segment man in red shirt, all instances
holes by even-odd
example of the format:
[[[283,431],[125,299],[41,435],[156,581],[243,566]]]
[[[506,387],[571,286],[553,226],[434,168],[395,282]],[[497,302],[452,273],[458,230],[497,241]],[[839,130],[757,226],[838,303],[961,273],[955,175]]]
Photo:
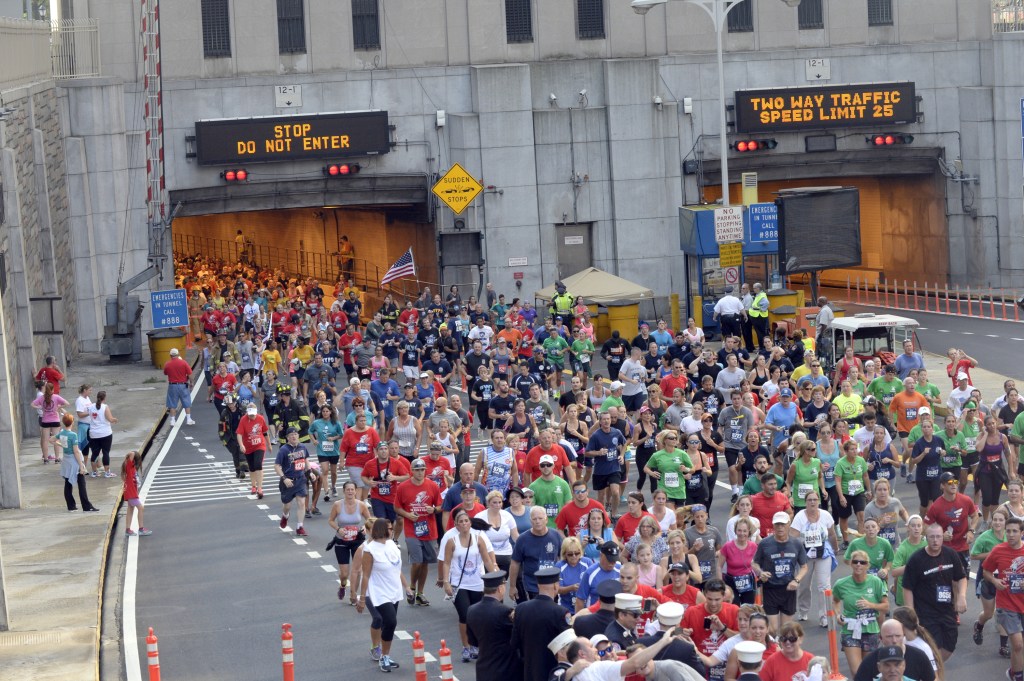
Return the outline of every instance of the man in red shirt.
[[[390,457],[388,442],[380,441],[376,448],[376,457],[363,466],[361,476],[363,481],[370,489],[370,502],[373,516],[395,522],[397,518],[394,509],[395,495],[398,485],[411,477],[411,471],[408,462],[400,456],[395,458]]]
[[[263,476],[262,467],[269,437],[268,426],[263,416],[259,415],[256,406],[250,403],[246,411],[246,415],[241,418],[236,429],[236,435],[239,447],[245,455],[250,473],[251,493],[256,495],[259,500],[263,498],[262,480]]]
[[[170,416],[170,426],[174,426],[176,422],[176,413],[179,405],[184,409],[187,425],[194,425],[195,421],[191,418],[191,406],[192,402],[190,393],[192,368],[186,361],[180,358],[178,349],[173,347],[170,351],[170,359],[165,363],[163,373],[168,377],[168,386],[165,404]]]
[[[672,398],[675,389],[678,388],[682,390],[685,395],[688,391],[690,381],[684,370],[683,362],[679,358],[672,361],[672,373],[662,378],[659,384],[662,394],[668,398]]]
[[[789,497],[777,491],[778,481],[773,472],[769,471],[761,475],[762,492],[751,497],[752,508],[751,516],[757,518],[760,524],[760,533],[762,538],[766,537],[773,531],[773,518],[776,512],[787,512],[792,518],[792,507]]]
[[[363,339],[361,334],[356,329],[356,325],[350,322],[345,333],[338,338],[338,347],[342,350],[343,360],[347,375],[350,378],[355,375],[355,369],[352,359],[352,350],[361,343]]]
[[[481,504],[477,498],[476,490],[474,486],[470,485],[462,488],[460,492],[461,499],[461,503],[454,506],[448,514],[448,519],[446,525],[445,530],[451,530],[454,526],[454,516],[459,508],[466,509],[471,519],[476,517],[477,514],[487,509]]]
[[[680,626],[691,631],[690,637],[697,650],[704,655],[711,656],[725,640],[738,633],[738,606],[724,602],[726,586],[722,579],[713,578],[704,583],[705,602],[687,608]],[[705,620],[709,620],[710,628],[704,628]]]
[[[429,605],[429,601],[422,595],[430,564],[437,562],[437,524],[434,517],[441,510],[442,500],[437,485],[425,477],[426,465],[422,459],[415,459],[411,465],[411,478],[399,484],[395,497],[395,513],[404,519],[404,532],[410,560],[410,587],[416,592],[407,595],[408,604]]]
[[[546,429],[540,432],[539,438],[540,444],[534,447],[527,453],[525,470],[523,472],[524,486],[528,486],[535,480],[541,477],[542,473],[539,466],[540,458],[545,455],[551,456],[554,460],[553,474],[557,477],[561,477],[564,469],[568,476],[568,482],[572,485],[575,480],[575,472],[563,448],[555,442],[554,435],[550,429]]]
[[[572,485],[572,501],[564,505],[555,518],[555,529],[567,537],[578,536],[582,530],[586,528],[590,511],[596,509],[604,513],[606,525],[611,523],[603,505],[588,495],[588,484],[582,480],[576,480]]]
[[[940,478],[942,494],[929,507],[924,519],[926,526],[934,523],[940,525],[945,530],[944,545],[959,553],[964,561],[965,568],[969,568],[969,548],[975,539],[975,530],[979,517],[979,511],[970,496],[958,492],[959,480],[953,473],[945,472]]]
[[[1014,681],[1024,681],[1024,604],[1024,544],[1022,544],[1022,520],[1015,518],[1011,518],[1006,521],[1005,532],[1005,543],[996,545],[982,564],[984,579],[996,589],[997,624],[1005,628],[1011,643],[1011,666],[1009,673]],[[981,641],[981,625],[975,623],[975,642]]]
[[[35,377],[35,381],[46,381],[53,385],[53,394],[59,395],[60,385],[60,381],[64,380],[65,376],[56,365],[54,356],[50,355],[45,357],[44,365],[37,373]]]

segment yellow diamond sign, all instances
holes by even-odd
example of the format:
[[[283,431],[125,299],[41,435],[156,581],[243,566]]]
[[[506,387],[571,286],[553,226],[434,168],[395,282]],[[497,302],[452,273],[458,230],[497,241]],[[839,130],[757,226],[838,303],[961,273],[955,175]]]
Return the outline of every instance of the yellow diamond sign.
[[[462,213],[478,195],[483,189],[482,185],[474,178],[460,165],[456,162],[438,181],[432,188],[433,193],[457,215]]]

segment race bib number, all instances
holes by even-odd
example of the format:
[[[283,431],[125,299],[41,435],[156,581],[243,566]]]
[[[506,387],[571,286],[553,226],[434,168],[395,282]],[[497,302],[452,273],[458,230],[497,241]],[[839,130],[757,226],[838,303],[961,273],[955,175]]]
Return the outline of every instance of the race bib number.
[[[893,476],[893,472],[887,467],[878,467],[876,473],[878,479],[883,479],[890,480]],[[853,484],[851,481],[851,492],[852,490]]]
[[[880,529],[880,536],[884,538],[893,544],[897,541],[897,529],[893,526],[887,526]]]
[[[325,440],[320,443],[322,452],[333,452],[335,449],[335,442],[330,440]]]
[[[754,587],[753,577],[749,574],[743,575],[734,578],[734,582],[735,588],[738,593],[747,593],[753,591]]]
[[[578,354],[579,360],[580,362],[585,364],[590,362],[591,358],[592,357],[588,354],[580,354],[579,356]]]
[[[340,527],[340,536],[343,541],[350,542],[356,540],[360,531],[359,526],[348,525]]]
[[[556,517],[559,511],[559,506],[556,504],[545,504],[544,507],[547,516],[550,518]]]
[[[1008,581],[1009,590],[1011,594],[1024,594],[1024,574],[1009,574]]]
[[[610,461],[614,461],[618,459],[618,454],[617,450],[609,450],[606,454],[606,460]]]
[[[379,495],[383,497],[390,496],[391,492],[391,482],[380,482],[377,486],[377,490]]]
[[[488,468],[488,475],[495,477],[502,477],[505,475],[507,468],[504,464],[498,463],[492,463]]]
[[[712,573],[713,565],[713,561],[699,561],[699,567],[704,580],[706,580],[711,577]]]
[[[814,485],[809,483],[799,483],[797,489],[797,493],[798,499],[802,500],[810,493],[814,490]]]
[[[693,489],[700,489],[703,480],[702,476],[698,474],[693,474],[687,484],[688,488]]]
[[[364,443],[358,443],[355,449],[358,454],[364,454],[368,453],[369,449],[368,445]],[[851,490],[852,488],[852,482],[851,484]]]
[[[906,413],[905,420],[912,421],[916,419],[918,415],[918,408],[907,408]]]
[[[555,561],[549,560],[540,560],[539,563],[539,569],[546,569],[550,568],[555,567]]]
[[[936,598],[938,603],[952,603],[952,591],[951,586],[945,585],[936,585]]]
[[[834,482],[834,469],[830,467],[824,471],[824,480],[831,482]]]
[[[306,468],[306,462],[305,458],[301,458],[293,460],[292,464],[295,471],[304,471]]]
[[[411,447],[412,446],[412,442],[407,440],[399,440],[399,444],[401,449],[407,449]]]
[[[415,537],[425,537],[429,536],[430,532],[429,530],[428,521],[424,520],[418,520],[414,522],[413,526]]]
[[[929,466],[925,468],[925,478],[930,480],[938,478],[940,469],[939,466]]]
[[[272,407],[276,406],[278,403],[278,398],[276,397],[272,397],[268,398],[268,405]]]
[[[808,530],[804,535],[804,544],[807,549],[815,549],[823,546],[823,532],[819,529],[815,529],[813,530]]]
[[[864,491],[864,486],[862,480],[850,480],[848,483],[848,493],[851,495],[855,495],[859,494]]]
[[[965,436],[966,449],[969,453],[975,451],[976,447],[976,436]]]
[[[679,474],[676,472],[664,473],[664,481],[666,487],[677,488],[679,487]]]
[[[220,394],[224,395],[228,394],[229,391],[227,387],[221,387],[219,391],[221,393]]]
[[[780,579],[789,578],[792,574],[792,563],[789,559],[783,558],[778,558],[774,560],[774,574],[776,578]]]

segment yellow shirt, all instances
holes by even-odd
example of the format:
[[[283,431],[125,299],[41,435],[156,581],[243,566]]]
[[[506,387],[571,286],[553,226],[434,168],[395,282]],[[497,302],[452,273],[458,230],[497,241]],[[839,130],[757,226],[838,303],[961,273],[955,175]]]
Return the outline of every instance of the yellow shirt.
[[[280,352],[277,350],[265,350],[261,353],[261,357],[263,364],[263,372],[271,371],[278,373],[282,358]]]
[[[306,368],[312,361],[315,355],[313,348],[308,345],[302,345],[294,349],[291,357],[300,359],[301,367]]]
[[[810,367],[805,363],[795,369],[791,374],[789,378],[791,386],[798,385],[799,381],[801,378],[810,374]]]
[[[841,417],[845,419],[856,417],[863,411],[862,401],[861,396],[856,393],[851,393],[850,397],[840,394],[831,401],[839,407]]]

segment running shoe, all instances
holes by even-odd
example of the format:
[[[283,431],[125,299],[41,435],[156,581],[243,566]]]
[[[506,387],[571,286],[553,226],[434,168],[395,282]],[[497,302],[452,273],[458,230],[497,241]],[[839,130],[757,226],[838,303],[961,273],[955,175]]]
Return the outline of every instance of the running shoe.
[[[331,493],[333,496],[337,496],[337,493],[336,486],[332,485],[331,489]]]
[[[1005,658],[1010,658],[1010,649],[1008,645],[1001,645],[999,649],[999,656]]]
[[[125,533],[126,536],[137,536],[137,534],[134,530],[128,529],[127,529]]]
[[[114,473],[108,470],[104,475],[103,477],[106,478],[114,478],[118,476]]]
[[[474,646],[471,646],[470,649],[471,657],[473,660],[477,660],[479,656],[479,651],[478,647]]]
[[[300,525],[296,530],[296,535],[299,536],[308,536],[308,534],[304,527]]]
[[[253,484],[250,489],[250,494],[255,495],[257,490],[256,489],[256,488]]]
[[[900,469],[900,476],[905,478],[908,474],[907,468],[906,464],[901,464]]]
[[[406,592],[406,600],[407,604],[411,606],[415,604],[415,594],[411,591]]]
[[[288,517],[286,516],[282,516],[279,522],[279,526],[281,529],[285,529],[288,525]]]
[[[311,519],[312,517],[312,513],[310,510],[306,510],[304,516],[307,519]]]
[[[325,502],[329,502],[331,497],[329,494],[325,494],[324,496],[324,500]]]
[[[318,516],[322,515],[321,511],[317,508],[313,508],[312,511],[312,515],[317,516]]]
[[[189,416],[186,419],[186,424],[191,426],[196,424],[196,421],[194,420]]]
[[[400,664],[389,657],[391,656],[384,656],[387,658],[387,662],[390,668],[392,669],[396,669],[400,667]]]
[[[424,597],[422,593],[418,593],[415,597],[415,601],[416,605],[425,607],[430,606],[430,602]]]
[[[382,656],[379,661],[379,667],[380,671],[386,673],[390,673],[391,669],[387,656]]]
[[[382,657],[382,650],[381,646],[378,646],[371,648],[370,653],[371,658],[375,661],[380,661]]]
[[[94,506],[90,506],[90,507],[84,509],[84,511],[89,512],[98,512],[101,510],[100,509]]]
[[[89,474],[90,477],[95,478],[99,475],[98,474],[96,471],[91,471]]]
[[[264,495],[263,491],[261,487],[257,487],[256,490],[257,498],[259,499],[263,499]]]
[[[739,495],[734,493],[731,497],[730,501],[731,502],[729,503],[734,505],[737,501],[739,497]]]
[[[467,647],[463,647],[462,652],[461,660],[464,664],[470,662],[471,658],[471,650]]]
[[[142,536],[149,536],[153,534],[152,531],[146,528],[140,528],[137,535]]]
[[[176,424],[176,417],[172,416],[169,420],[170,427],[172,427],[173,428]]]
[[[821,628],[828,628],[828,618],[825,616],[821,616],[819,622]]]
[[[907,477],[907,482],[908,484],[912,484],[916,483],[916,469],[914,472],[910,472]]]
[[[984,625],[979,621],[975,621],[973,629],[973,634],[972,638],[975,644],[979,646],[983,645],[984,639]]]
[[[338,590],[338,599],[343,601],[346,594],[346,586],[341,586]],[[377,650],[379,656],[379,647],[374,650]],[[379,658],[373,658],[378,660]],[[372,650],[371,653],[372,656]]]

